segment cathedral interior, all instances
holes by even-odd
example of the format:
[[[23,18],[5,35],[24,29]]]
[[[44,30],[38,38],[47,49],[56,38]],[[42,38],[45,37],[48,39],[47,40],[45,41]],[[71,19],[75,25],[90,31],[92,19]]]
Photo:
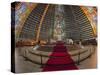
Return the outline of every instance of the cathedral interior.
[[[59,71],[66,70],[64,71],[71,70],[89,69],[93,69],[97,68],[97,8],[94,6],[85,6],[71,5],[51,4],[40,3],[22,2],[16,2],[11,4],[11,16],[12,20],[11,23],[12,31],[15,42],[15,48],[11,51],[13,52],[12,56],[12,60],[14,60],[12,63],[13,67],[15,68],[15,72],[17,73],[30,72],[36,72],[55,71]]]

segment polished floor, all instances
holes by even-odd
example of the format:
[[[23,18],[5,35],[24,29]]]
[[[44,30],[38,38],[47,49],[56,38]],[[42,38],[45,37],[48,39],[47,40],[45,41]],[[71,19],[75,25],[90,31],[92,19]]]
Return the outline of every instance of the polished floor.
[[[27,72],[25,73],[30,72],[39,72],[43,71],[43,67],[41,66],[41,56],[37,56],[36,54],[32,54],[28,51],[32,51],[33,47],[26,47],[22,48],[16,48],[15,53],[15,69],[16,73],[20,73]],[[93,47],[92,49],[95,49],[94,53],[89,57],[83,61],[78,64],[74,64],[80,69],[93,69],[97,68],[97,55],[96,46],[95,48]],[[39,50],[37,51],[38,50],[34,51],[33,52],[45,55],[49,55],[48,56],[52,54],[54,52],[49,51],[45,52],[47,51],[44,52]],[[48,57],[44,57],[43,59],[42,57],[42,64],[45,63],[47,63],[49,59]],[[71,58],[75,61],[77,58],[78,57],[73,57]],[[77,51],[72,51],[70,52],[69,50],[69,54],[74,53],[72,52],[76,52]],[[91,46],[87,46],[86,49],[87,49]],[[25,57],[25,56],[29,58],[27,60]],[[82,57],[85,57],[85,55],[82,55]],[[40,63],[36,63],[39,62],[40,62]]]

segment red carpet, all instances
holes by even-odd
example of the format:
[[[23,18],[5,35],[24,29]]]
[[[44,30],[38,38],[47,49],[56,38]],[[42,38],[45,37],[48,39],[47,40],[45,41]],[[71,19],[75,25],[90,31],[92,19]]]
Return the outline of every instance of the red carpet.
[[[65,45],[64,47],[64,43],[60,42],[57,42],[56,46],[55,46],[52,54],[50,55],[52,56],[56,56],[48,59],[50,60],[48,60],[46,65],[44,66],[43,71],[54,71],[67,70],[73,70],[78,69],[74,62],[71,58],[67,51],[67,49]]]

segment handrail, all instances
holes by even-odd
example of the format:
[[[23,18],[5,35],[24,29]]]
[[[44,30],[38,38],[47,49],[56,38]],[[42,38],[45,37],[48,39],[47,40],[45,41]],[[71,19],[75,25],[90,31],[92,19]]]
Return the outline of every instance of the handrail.
[[[49,58],[55,58],[57,56],[51,56],[42,54],[41,52],[37,53],[34,53],[30,51],[26,50],[25,49],[24,55],[20,55],[22,56],[28,60],[34,63],[38,63],[39,65],[39,62],[41,66],[45,65],[44,61],[43,63],[43,58],[46,58],[44,57]],[[90,56],[94,53],[95,49],[91,49],[94,47],[92,46],[90,47],[88,47],[90,48],[82,52],[78,51],[77,54],[73,55],[70,56],[74,57],[75,56],[79,59],[73,61],[75,62],[75,63],[79,65],[80,65],[81,62],[90,57],[92,57]],[[33,60],[32,60],[28,57],[28,53],[32,53],[30,54],[38,56],[40,57],[40,62]],[[86,56],[82,57],[83,54],[88,52],[88,54]],[[63,57],[63,56],[62,55],[62,57]],[[58,58],[59,58],[59,57],[58,56]],[[70,64],[70,63],[69,62],[69,64]]]

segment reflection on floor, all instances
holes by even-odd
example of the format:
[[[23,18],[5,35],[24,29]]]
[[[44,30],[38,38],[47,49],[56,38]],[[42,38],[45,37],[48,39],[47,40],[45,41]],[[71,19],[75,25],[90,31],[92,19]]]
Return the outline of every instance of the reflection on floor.
[[[49,67],[45,67],[44,69],[44,66],[49,62],[47,61],[52,62],[48,60],[51,60],[53,54],[53,56],[56,54],[52,53],[56,50],[53,50],[55,46],[55,45],[53,46],[44,46],[44,48],[41,48],[44,50],[35,50],[34,52],[33,47],[24,47],[16,48],[15,53],[15,60],[16,58],[15,63],[15,70],[17,73],[28,72],[36,72],[47,71],[47,68],[51,68]],[[97,57],[96,46],[88,46],[90,45],[86,46],[85,45],[84,49],[80,50],[81,51],[77,50],[70,50],[68,49],[68,53],[69,53],[71,58],[72,58],[75,63],[76,67],[77,66],[76,70],[77,68],[82,69],[89,69],[96,68],[97,66],[97,59],[96,59]],[[59,61],[60,59],[56,61],[55,59],[55,61],[53,60],[55,64],[62,62],[60,63],[64,63],[64,61],[60,62],[62,61]],[[79,53],[80,51],[80,58],[81,62],[78,62],[79,58],[78,52]],[[93,50],[93,52],[92,55],[89,55],[92,51],[88,50],[91,48],[91,50]],[[62,69],[63,71],[63,68],[60,67],[60,71]],[[46,51],[46,50],[43,49],[50,49]],[[67,53],[67,52],[65,52],[65,56]],[[66,69],[64,68],[64,70],[67,70],[67,67]],[[56,69],[53,69],[54,72]],[[82,58],[87,57],[84,59]],[[41,59],[42,56],[42,61]],[[68,47],[67,45],[66,47]],[[62,66],[64,67],[66,66]],[[60,53],[61,55],[61,52]]]
[[[43,71],[58,71],[61,70],[59,71],[64,70],[73,70],[78,69],[71,57],[67,50],[68,50],[66,46],[63,45],[65,44],[61,42],[57,42],[56,46],[54,46],[54,49],[51,55],[49,55],[53,57],[49,59],[46,64],[43,68]]]

